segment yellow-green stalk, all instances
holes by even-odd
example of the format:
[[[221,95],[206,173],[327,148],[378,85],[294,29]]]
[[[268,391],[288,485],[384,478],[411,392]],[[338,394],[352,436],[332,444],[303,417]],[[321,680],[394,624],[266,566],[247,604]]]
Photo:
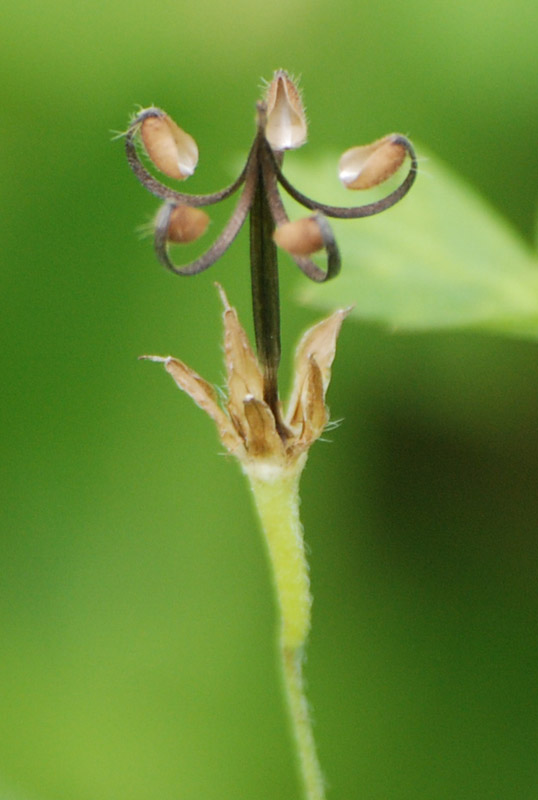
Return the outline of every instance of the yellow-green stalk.
[[[245,471],[250,483],[269,555],[280,619],[279,646],[283,681],[294,739],[296,743],[297,755],[307,800],[321,800],[324,796],[323,779],[317,756],[307,701],[305,696],[302,669],[305,646],[311,623],[311,598],[307,563],[305,553],[303,530],[299,515],[299,481],[305,459],[304,457],[287,468],[260,469],[260,465]]]

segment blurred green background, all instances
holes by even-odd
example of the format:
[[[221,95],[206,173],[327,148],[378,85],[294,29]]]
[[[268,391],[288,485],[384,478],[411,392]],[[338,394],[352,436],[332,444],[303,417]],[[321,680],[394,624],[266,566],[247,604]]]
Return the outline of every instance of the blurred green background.
[[[299,0],[182,2],[9,0],[2,11],[1,102],[3,465],[1,515],[0,797],[4,800],[219,800],[245,798],[292,800],[299,795],[275,665],[274,612],[262,542],[238,467],[224,456],[210,423],[156,366],[136,361],[141,352],[174,353],[215,382],[222,382],[220,312],[213,281],[221,280],[245,320],[250,316],[245,235],[211,271],[188,281],[165,273],[135,229],[152,215],[157,204],[137,183],[124,162],[122,143],[110,141],[137,105],[159,104],[198,139],[202,161],[188,189],[208,192],[227,183],[250,143],[259,81],[280,66],[301,75],[310,122],[309,153],[344,149],[398,129],[424,142],[479,188],[529,242],[533,235],[538,179],[538,97],[537,8],[534,0],[459,0],[451,4]],[[535,344],[459,332],[399,336],[353,321],[344,327],[330,394],[332,414],[345,422],[313,450],[303,481],[303,512],[315,600],[307,674],[321,759],[334,800],[534,798],[538,795],[537,580],[538,350]],[[286,262],[282,266],[284,347],[288,354],[300,331],[319,316],[293,300],[305,280]],[[214,233],[225,219],[226,208],[212,212]]]

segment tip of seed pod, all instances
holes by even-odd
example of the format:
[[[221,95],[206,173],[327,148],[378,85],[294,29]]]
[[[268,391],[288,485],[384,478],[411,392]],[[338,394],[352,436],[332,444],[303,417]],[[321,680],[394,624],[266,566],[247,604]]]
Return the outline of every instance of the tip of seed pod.
[[[277,151],[299,148],[307,141],[307,128],[306,117],[300,93],[296,85],[285,70],[280,69],[275,72],[272,80],[268,86],[265,99],[266,105],[266,120],[265,133],[267,140],[272,148]]]

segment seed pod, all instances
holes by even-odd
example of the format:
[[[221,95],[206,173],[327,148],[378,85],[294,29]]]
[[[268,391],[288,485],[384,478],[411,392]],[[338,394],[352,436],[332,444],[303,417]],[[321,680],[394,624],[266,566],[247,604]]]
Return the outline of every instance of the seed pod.
[[[175,179],[184,180],[194,173],[198,160],[198,150],[195,140],[178,126],[167,114],[148,116],[141,122],[140,134],[147,153],[156,168],[169,177]]]
[[[179,205],[174,208],[171,213],[167,237],[170,242],[177,243],[186,243],[194,241],[204,234],[208,226],[210,219],[207,213],[200,209]]]
[[[341,156],[339,163],[339,177],[346,188],[359,190],[373,187],[381,183],[393,175],[402,164],[406,156],[407,151],[398,134],[391,134],[369,145],[355,147],[348,150]]]
[[[315,217],[307,217],[294,221],[285,223],[277,228],[272,236],[277,245],[291,254],[298,256],[308,256],[320,250],[324,247],[324,243],[320,227]]]
[[[307,128],[305,112],[299,91],[295,84],[284,70],[279,70],[274,73],[274,77],[268,87],[266,95],[266,124],[265,133],[267,140],[272,148],[277,151],[299,148],[307,141]]]

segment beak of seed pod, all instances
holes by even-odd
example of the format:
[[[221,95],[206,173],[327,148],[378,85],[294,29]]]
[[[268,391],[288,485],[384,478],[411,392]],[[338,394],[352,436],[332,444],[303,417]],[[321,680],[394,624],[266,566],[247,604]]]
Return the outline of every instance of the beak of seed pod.
[[[189,177],[194,173],[198,160],[198,150],[195,140],[183,130],[167,115],[160,111],[154,114],[148,113],[140,125],[140,135],[148,156],[156,168],[169,177],[178,180],[183,180]]]
[[[274,73],[274,77],[268,87],[265,100],[267,109],[265,135],[272,149],[278,151],[298,148],[306,142],[307,136],[307,126],[305,113],[300,93],[296,85],[284,70],[279,70]]]
[[[321,230],[315,216],[311,216],[282,224],[275,231],[273,235],[273,239],[278,246],[292,255],[297,256],[308,256],[320,250],[324,247],[324,242]]]
[[[402,141],[402,137],[397,134],[391,134],[371,144],[352,148],[346,151],[341,157],[339,163],[339,177],[346,188],[358,190],[371,188],[383,182],[393,175],[401,166],[407,154],[407,149]]]

